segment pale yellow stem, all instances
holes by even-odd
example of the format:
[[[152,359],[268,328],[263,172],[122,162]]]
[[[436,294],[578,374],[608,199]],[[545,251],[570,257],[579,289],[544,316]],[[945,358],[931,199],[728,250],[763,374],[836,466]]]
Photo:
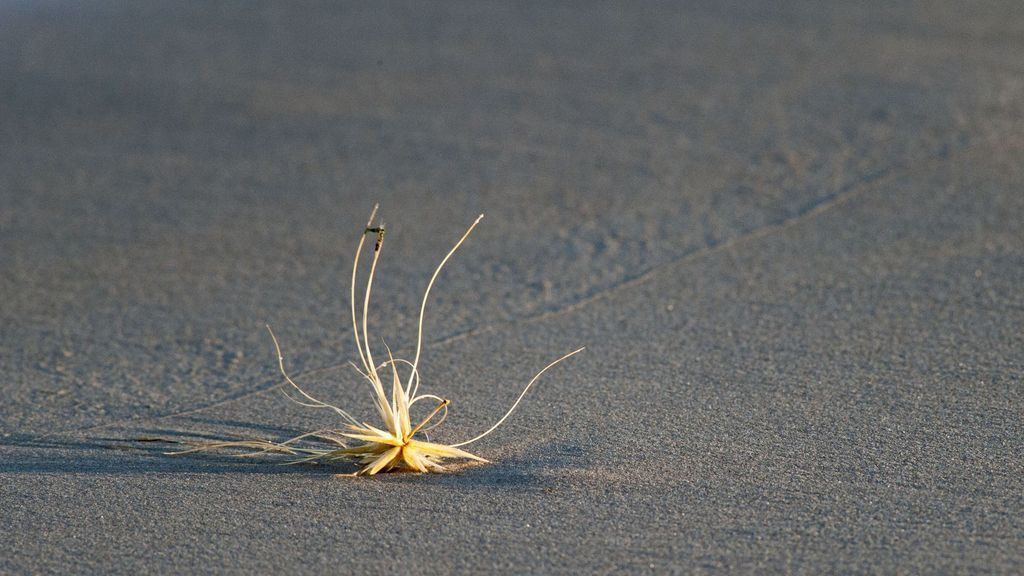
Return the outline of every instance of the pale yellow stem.
[[[386,408],[390,409],[373,359],[368,336],[368,309],[372,290],[372,286],[384,236],[383,225],[377,228],[377,239],[374,248],[374,253],[364,298],[362,322],[363,342],[369,374],[373,381],[374,388],[377,393],[382,406],[381,407],[382,411]]]
[[[358,323],[356,313],[356,285],[358,265],[360,260],[361,251],[365,241],[366,234],[365,229],[370,227],[380,205],[375,205],[373,209],[359,241],[353,263],[352,276],[350,286],[350,302],[353,331],[359,353],[364,367],[368,374],[369,370],[366,358],[363,352],[359,336]]]
[[[449,400],[443,399],[433,411],[422,421],[414,428],[410,432],[405,438],[410,438],[416,434],[424,425],[432,419],[435,415],[449,404]]]
[[[485,215],[480,214],[436,268],[428,284],[423,297],[419,314],[416,350],[412,366],[415,374],[421,352],[422,344],[423,325],[425,309],[430,291],[434,283],[440,272],[450,258],[468,237],[476,226]],[[411,397],[415,397],[418,386],[418,382],[414,383],[412,374],[405,389],[412,389]]]
[[[481,434],[469,440],[459,443],[450,445],[452,448],[467,445],[485,437],[499,427],[515,409],[528,391],[539,378],[543,374],[552,367],[566,359],[584,350],[586,348],[580,348],[563,356],[547,365],[531,379],[515,402],[505,415],[496,423],[490,428]]]

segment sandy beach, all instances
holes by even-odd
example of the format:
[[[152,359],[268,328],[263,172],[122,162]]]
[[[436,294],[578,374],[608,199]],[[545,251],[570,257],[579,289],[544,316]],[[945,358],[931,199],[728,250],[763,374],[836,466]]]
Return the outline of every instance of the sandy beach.
[[[0,452],[0,574],[622,573],[1021,573],[1024,569],[1024,96],[1024,15],[1015,1],[569,3],[89,2],[0,2]],[[358,359],[349,312],[349,275],[366,216],[377,202],[388,231],[369,312],[375,347],[413,356],[421,295],[437,263],[480,213],[486,217],[439,277],[425,315],[422,388],[451,400],[449,417],[430,437],[444,443],[471,438],[502,416],[534,373],[567,351],[588,348],[545,374],[501,428],[471,447],[490,464],[455,466],[451,473],[336,477],[354,466],[280,465],[280,458],[238,459],[222,452],[171,458],[157,439],[283,438],[344,423],[331,413],[288,402],[265,325],[273,325],[291,373],[304,388],[364,418],[374,418],[368,385],[347,363]]]

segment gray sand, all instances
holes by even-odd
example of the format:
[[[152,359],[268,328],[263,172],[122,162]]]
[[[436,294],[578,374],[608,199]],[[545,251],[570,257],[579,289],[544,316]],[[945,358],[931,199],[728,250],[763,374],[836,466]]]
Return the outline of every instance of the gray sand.
[[[1017,1],[941,2],[698,2],[682,4],[412,3],[6,2],[0,5],[0,406],[0,573],[367,573],[1024,572],[1024,16]],[[389,227],[371,321],[391,346],[410,357],[419,297],[434,265],[480,211],[488,216],[442,277],[427,315],[423,386],[454,401],[438,440],[462,440],[491,425],[544,363],[582,344],[589,350],[549,373],[501,430],[472,447],[494,463],[448,474],[334,478],[345,467],[287,467],[215,455],[172,459],[138,437],[257,435],[280,438],[337,422],[328,414],[291,405],[281,396],[265,322],[274,325],[293,371],[309,389],[369,418],[368,389],[344,363],[356,357],[347,318],[348,273],[361,224],[376,201]]]

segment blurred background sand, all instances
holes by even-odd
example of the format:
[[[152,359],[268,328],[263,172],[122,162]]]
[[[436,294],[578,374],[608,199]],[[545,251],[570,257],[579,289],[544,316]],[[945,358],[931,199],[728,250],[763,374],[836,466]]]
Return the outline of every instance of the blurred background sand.
[[[1024,290],[1024,15],[1016,2],[935,2],[439,3],[115,2],[0,2],[0,508],[3,573],[506,572],[1020,572],[1024,559]],[[367,480],[334,479],[328,467],[289,467],[213,456],[173,460],[132,438],[181,434],[287,436],[334,423],[328,415],[290,405],[281,397],[265,323],[275,326],[294,374],[310,389],[368,417],[367,389],[344,364],[355,357],[347,317],[348,274],[362,222],[376,201],[389,228],[370,321],[393,348],[411,357],[420,295],[434,266],[479,212],[488,215],[440,279],[428,311],[423,387],[453,400],[451,416],[436,436],[453,441],[473,436],[500,416],[535,371],[560,354],[586,344],[588,351],[546,375],[504,427],[475,447],[494,463],[442,476],[391,475]]]

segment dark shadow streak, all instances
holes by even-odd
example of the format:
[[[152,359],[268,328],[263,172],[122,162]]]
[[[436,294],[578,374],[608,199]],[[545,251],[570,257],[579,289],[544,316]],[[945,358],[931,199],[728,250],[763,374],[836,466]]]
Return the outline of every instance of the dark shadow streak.
[[[175,474],[308,474],[327,477],[339,473],[351,472],[355,469],[349,466],[299,465],[286,465],[270,456],[261,459],[241,458],[216,453],[175,456],[165,453],[184,447],[173,440],[184,435],[175,431],[155,431],[131,440],[98,438],[79,441],[38,441],[27,438],[15,439],[5,444],[5,453],[0,460],[0,474],[111,474],[116,475]]]
[[[186,434],[173,430],[151,430],[130,440],[111,438],[97,438],[75,441],[39,441],[23,435],[6,444],[6,452],[0,460],[0,474],[95,474],[99,475],[200,474],[299,474],[327,478],[354,472],[357,468],[351,465],[298,464],[288,465],[272,455],[256,458],[240,458],[221,453],[198,454],[175,456],[165,453],[183,447],[176,441],[196,438],[195,434]],[[488,464],[452,462],[445,473],[423,474],[404,472],[378,474],[372,481],[401,485],[432,486],[462,490],[478,489],[529,492],[548,491],[559,483],[550,471],[573,468],[582,452],[574,445],[546,450],[546,456],[540,459],[527,455],[499,460]]]
[[[374,479],[385,483],[420,489],[427,486],[459,490],[486,490],[499,489],[503,491],[532,492],[541,491],[553,484],[552,479],[542,473],[543,469],[536,461],[525,459],[506,459],[486,464],[478,463],[456,464],[447,465],[447,471],[443,473],[420,474],[403,472],[380,474]]]

